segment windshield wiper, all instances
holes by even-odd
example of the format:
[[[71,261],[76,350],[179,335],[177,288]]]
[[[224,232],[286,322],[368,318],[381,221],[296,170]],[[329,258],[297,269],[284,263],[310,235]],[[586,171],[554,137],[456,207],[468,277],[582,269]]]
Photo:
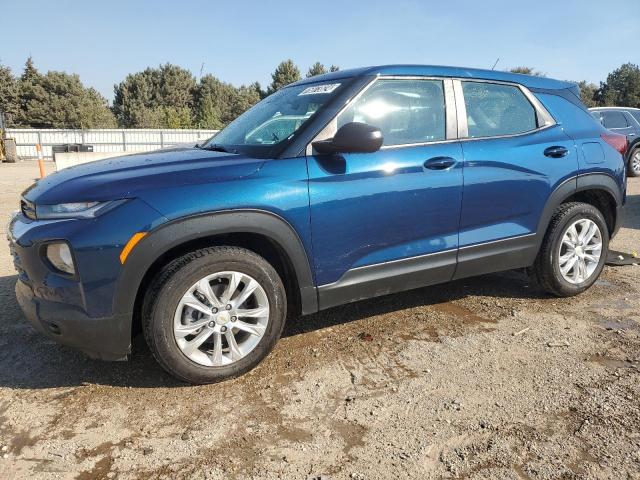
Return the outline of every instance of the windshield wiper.
[[[229,153],[237,153],[237,151],[233,149],[230,149],[219,144],[215,144],[203,145],[196,144],[195,147],[199,149]]]

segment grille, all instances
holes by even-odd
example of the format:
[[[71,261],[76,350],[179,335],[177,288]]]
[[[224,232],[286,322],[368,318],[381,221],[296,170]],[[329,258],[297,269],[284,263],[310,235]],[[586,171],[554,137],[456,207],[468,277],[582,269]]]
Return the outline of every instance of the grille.
[[[36,209],[34,204],[22,198],[21,203],[21,210],[24,215],[28,218],[34,220],[36,219]]]

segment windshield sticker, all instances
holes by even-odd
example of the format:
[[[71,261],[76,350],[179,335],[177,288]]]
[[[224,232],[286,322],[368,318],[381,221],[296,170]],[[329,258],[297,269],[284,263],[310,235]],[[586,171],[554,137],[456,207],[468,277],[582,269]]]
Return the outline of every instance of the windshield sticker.
[[[310,95],[323,94],[327,94],[331,93],[335,90],[342,84],[337,83],[335,84],[326,84],[309,87],[303,90],[298,96]]]

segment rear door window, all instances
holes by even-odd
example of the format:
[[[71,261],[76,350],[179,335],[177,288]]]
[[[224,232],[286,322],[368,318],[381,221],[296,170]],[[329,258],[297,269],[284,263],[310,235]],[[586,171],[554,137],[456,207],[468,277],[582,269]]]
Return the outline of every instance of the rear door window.
[[[468,135],[472,138],[512,135],[532,131],[537,128],[537,118],[535,109],[520,89],[516,86],[479,82],[462,81],[462,85],[467,113]]]
[[[443,82],[439,80],[404,79],[382,79],[373,84],[357,100],[337,117],[337,128],[351,122],[361,122],[379,128],[383,135],[383,145],[406,145],[445,140],[445,104]]]
[[[627,128],[628,126],[627,120],[622,111],[603,111],[602,114],[602,122],[606,129]]]

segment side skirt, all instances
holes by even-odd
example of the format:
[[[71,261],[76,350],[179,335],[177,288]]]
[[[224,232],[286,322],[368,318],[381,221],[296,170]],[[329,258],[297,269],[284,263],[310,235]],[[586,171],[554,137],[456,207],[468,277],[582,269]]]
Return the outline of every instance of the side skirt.
[[[348,271],[336,282],[318,287],[319,305],[321,310],[335,306],[365,299],[450,281],[453,276],[456,264],[457,250],[448,251],[355,268]]]
[[[458,279],[490,273],[531,266],[534,262],[539,249],[539,237],[536,233],[460,248],[458,254],[458,262],[453,279]]]
[[[525,267],[532,265],[539,249],[539,237],[535,234],[521,236],[447,251],[356,268],[347,271],[338,281],[318,287],[319,306],[320,310],[352,302],[399,292],[473,276]]]

